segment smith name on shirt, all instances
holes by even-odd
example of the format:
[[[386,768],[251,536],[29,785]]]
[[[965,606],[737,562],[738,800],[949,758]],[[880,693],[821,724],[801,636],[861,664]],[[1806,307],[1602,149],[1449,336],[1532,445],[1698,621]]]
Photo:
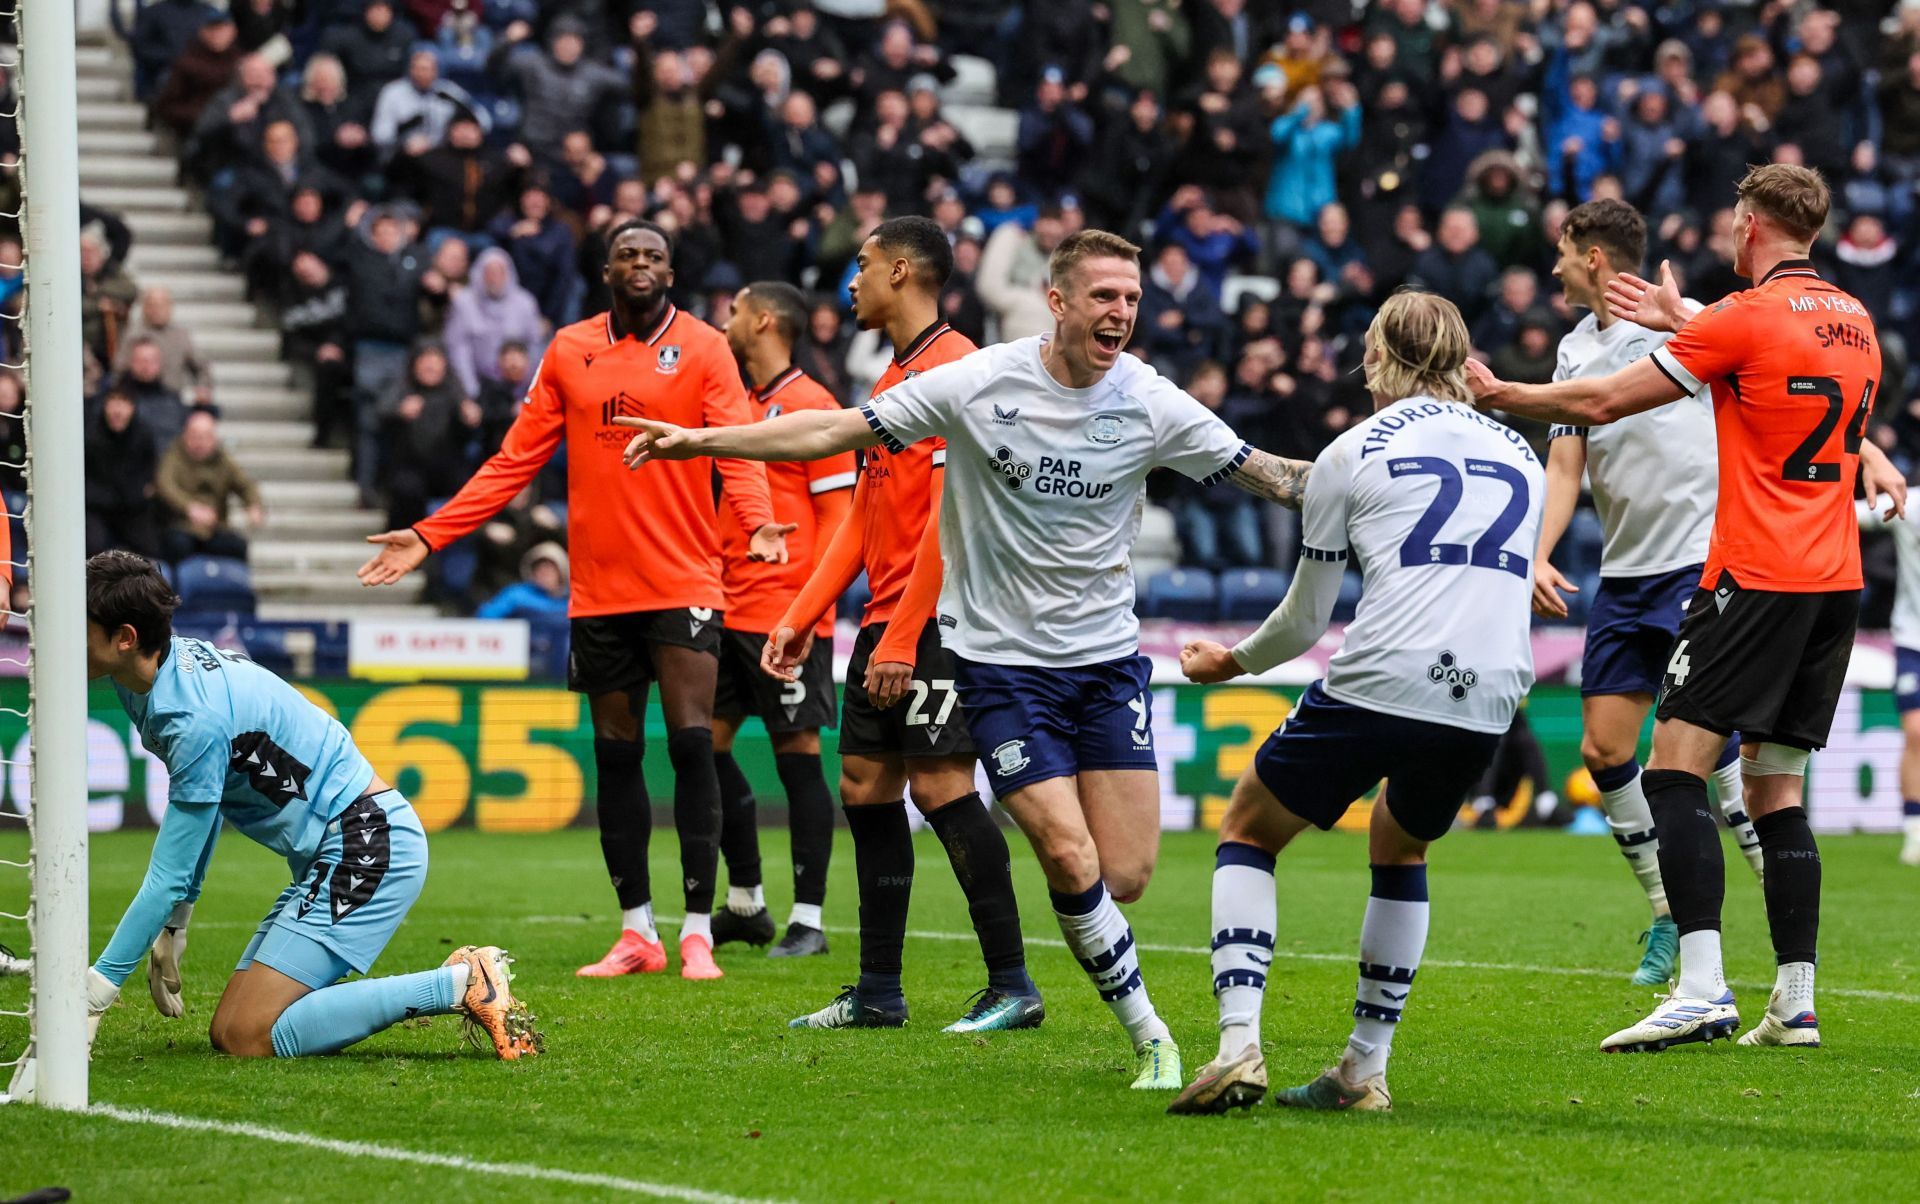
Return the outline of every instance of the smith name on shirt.
[[[1362,446],[1361,460],[1386,449],[1398,433],[1427,418],[1448,416],[1469,419],[1498,432],[1532,461],[1537,462],[1530,446],[1517,431],[1503,423],[1462,405],[1430,401],[1415,405],[1401,405],[1376,415],[1375,429],[1369,432]]]

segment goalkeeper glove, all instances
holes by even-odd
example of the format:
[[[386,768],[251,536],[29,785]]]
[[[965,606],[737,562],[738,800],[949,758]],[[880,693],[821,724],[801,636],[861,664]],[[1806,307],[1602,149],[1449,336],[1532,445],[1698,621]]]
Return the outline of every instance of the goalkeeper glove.
[[[147,979],[150,995],[158,1012],[165,1017],[179,1017],[185,1013],[181,994],[182,984],[181,963],[187,943],[187,927],[193,904],[184,902],[175,908],[162,932],[156,940],[150,953],[147,969]]]

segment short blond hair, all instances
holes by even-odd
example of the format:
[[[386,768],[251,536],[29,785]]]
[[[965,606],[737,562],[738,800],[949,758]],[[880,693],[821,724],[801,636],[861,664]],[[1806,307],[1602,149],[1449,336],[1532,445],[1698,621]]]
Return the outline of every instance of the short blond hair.
[[[1366,332],[1366,345],[1378,354],[1364,367],[1365,383],[1370,392],[1394,401],[1418,395],[1449,401],[1472,402],[1464,368],[1472,346],[1464,319],[1454,303],[1433,293],[1409,290],[1394,293],[1382,306]]]
[[[1831,192],[1818,170],[1796,165],[1773,163],[1752,168],[1737,186],[1737,199],[1747,205],[1748,212],[1766,218],[1796,240],[1811,243],[1827,222],[1831,205]]]
[[[1138,265],[1142,249],[1119,235],[1104,230],[1088,228],[1075,233],[1062,240],[1051,255],[1049,273],[1054,287],[1063,288],[1071,273],[1084,261],[1097,258],[1119,258]]]

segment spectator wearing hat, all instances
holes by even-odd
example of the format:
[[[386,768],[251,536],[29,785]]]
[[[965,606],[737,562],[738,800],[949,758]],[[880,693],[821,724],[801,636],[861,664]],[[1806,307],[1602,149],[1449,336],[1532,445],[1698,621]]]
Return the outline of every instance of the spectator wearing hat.
[[[547,541],[536,545],[525,554],[520,565],[521,579],[504,587],[481,605],[476,612],[477,617],[485,619],[517,618],[533,621],[560,622],[566,620],[569,595],[569,564],[567,551],[557,542]]]
[[[215,95],[231,83],[245,52],[238,46],[233,19],[222,13],[207,20],[196,32],[194,38],[172,62],[150,104],[152,120],[171,131],[177,140],[184,144]]]
[[[173,64],[194,40],[199,30],[210,21],[224,17],[221,11],[200,0],[154,0],[139,8],[128,43],[133,58],[135,99],[143,102],[151,98]]]
[[[523,348],[543,346],[546,333],[538,306],[532,294],[520,286],[511,255],[497,247],[481,251],[473,265],[469,284],[452,298],[443,338],[450,366],[467,396],[479,398],[481,390],[497,371],[501,348],[508,343],[519,343]]]
[[[1515,157],[1502,149],[1483,153],[1469,167],[1467,188],[1461,199],[1474,214],[1480,233],[1480,243],[1502,268],[1534,263],[1543,240],[1539,204]]]
[[[572,132],[600,128],[603,110],[625,89],[626,81],[617,70],[585,57],[587,25],[577,17],[563,12],[549,24],[544,49],[530,44],[531,31],[524,21],[511,24],[489,60],[490,73],[516,90],[523,103],[519,137],[538,157],[557,163],[564,138]]]
[[[391,0],[367,0],[356,22],[332,25],[321,35],[320,50],[340,60],[355,97],[371,108],[374,99],[386,85],[399,79],[407,73],[416,35],[411,23],[397,13]]]
[[[1323,84],[1323,72],[1338,60],[1332,53],[1327,35],[1307,12],[1297,11],[1287,18],[1283,38],[1265,54],[1255,71],[1270,65],[1278,69],[1284,77],[1287,96],[1295,96],[1305,88]]]
[[[160,459],[155,478],[156,493],[172,515],[162,538],[162,556],[174,562],[196,554],[244,559],[248,550],[248,540],[231,526],[230,503],[240,501],[252,529],[263,526],[267,515],[260,492],[252,477],[233,459],[219,438],[217,411],[211,407],[196,407],[188,414],[183,428]]]

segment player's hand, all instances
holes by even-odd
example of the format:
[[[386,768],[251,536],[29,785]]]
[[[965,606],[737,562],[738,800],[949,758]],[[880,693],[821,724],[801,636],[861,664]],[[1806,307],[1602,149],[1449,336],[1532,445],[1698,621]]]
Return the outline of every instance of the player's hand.
[[[1610,312],[1614,315],[1652,330],[1671,333],[1682,329],[1689,317],[1678,284],[1672,273],[1670,261],[1662,260],[1657,285],[1630,273],[1622,273],[1609,282],[1606,295]]]
[[[181,966],[187,942],[187,928],[168,926],[157,938],[149,955],[147,977],[150,995],[158,1012],[163,1016],[174,1018],[184,1015]]]
[[[87,1025],[88,1046],[90,1051],[97,1032],[101,1015],[116,1002],[120,989],[96,969],[89,967],[86,978],[88,1020]]]
[[[380,550],[357,570],[356,574],[363,586],[379,586],[397,582],[424,562],[430,550],[424,540],[409,527],[366,537],[368,542],[379,546]]]
[[[1544,618],[1555,619],[1566,619],[1570,611],[1560,592],[1573,593],[1581,591],[1543,557],[1536,560],[1536,573],[1533,587],[1532,606],[1534,613]]]
[[[870,662],[866,673],[865,687],[873,704],[881,710],[887,709],[904,699],[909,692],[914,666],[897,662],[876,663]]]
[[[797,681],[799,667],[805,662],[811,650],[814,639],[812,629],[797,635],[793,628],[783,626],[770,633],[762,651],[761,668],[767,674],[783,682]]]
[[[1878,446],[1869,441],[1863,441],[1861,449],[1861,479],[1865,497],[1870,509],[1885,521],[1903,518],[1907,489],[1904,478],[1885,456]],[[1884,495],[1892,505],[1886,513],[1881,513],[1879,498]]]
[[[1224,682],[1243,675],[1245,671],[1234,658],[1227,647],[1214,641],[1198,640],[1185,645],[1180,655],[1181,670],[1188,679],[1196,683],[1209,684]]]
[[[789,554],[786,543],[786,537],[798,530],[798,525],[790,523],[771,523],[761,527],[750,536],[749,551],[749,560],[783,565],[789,563]]]
[[[628,444],[622,455],[623,462],[630,470],[650,460],[684,460],[694,458],[701,454],[698,445],[698,432],[663,422],[644,418],[620,416],[613,419],[614,424],[641,431]]]
[[[1507,382],[1500,380],[1487,365],[1477,359],[1469,358],[1465,364],[1467,381],[1477,406],[1488,406],[1507,386]]]

